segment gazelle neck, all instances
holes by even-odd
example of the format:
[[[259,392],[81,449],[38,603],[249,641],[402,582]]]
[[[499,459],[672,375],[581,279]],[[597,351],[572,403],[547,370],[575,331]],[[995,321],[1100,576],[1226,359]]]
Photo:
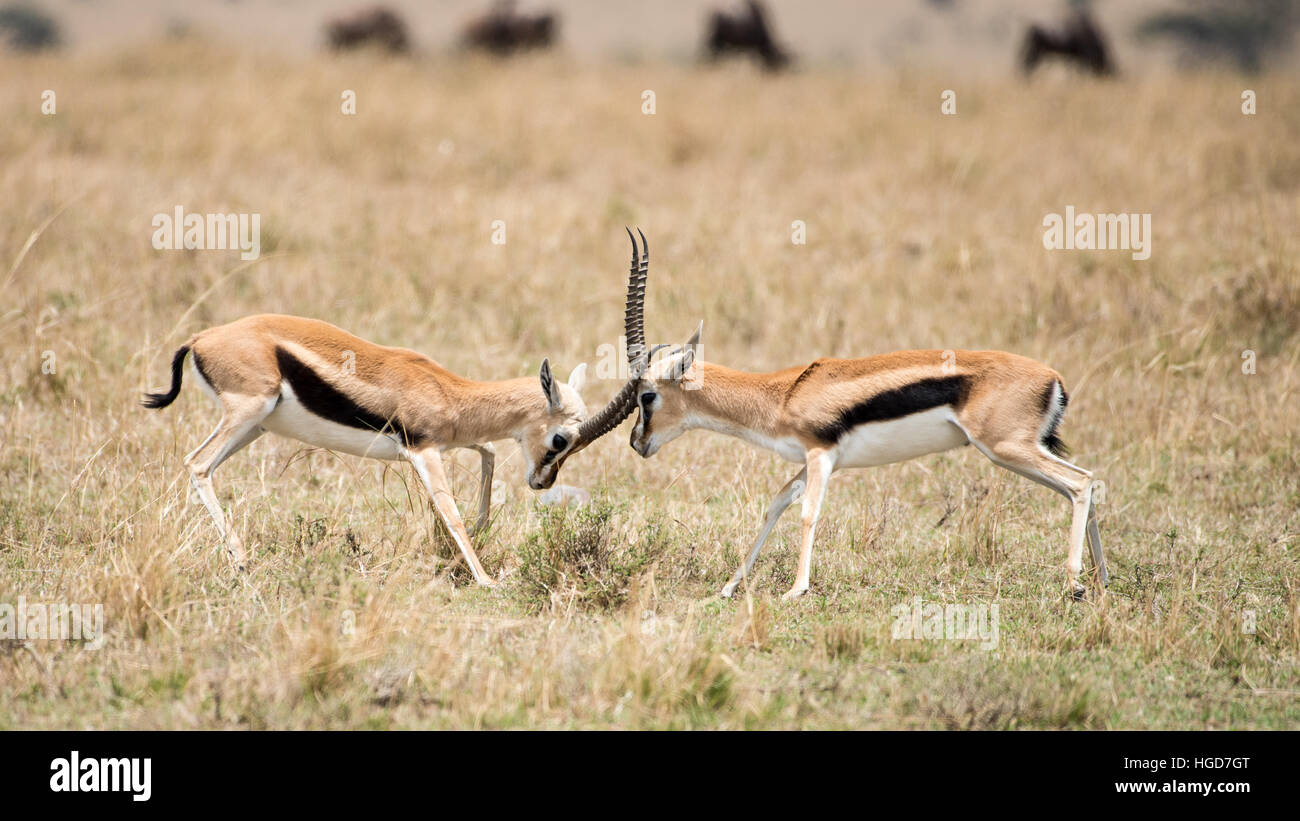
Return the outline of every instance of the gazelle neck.
[[[775,452],[787,459],[798,460],[803,459],[803,449],[782,423],[782,410],[786,386],[783,380],[773,379],[769,375],[744,372],[705,362],[696,361],[698,387],[689,390],[685,384],[681,388],[686,407],[685,425],[689,428],[701,428],[736,437],[755,445]]]
[[[529,421],[540,418],[544,413],[545,399],[540,390],[536,377],[523,377],[509,380],[481,382],[460,378],[441,388],[459,409],[455,423],[455,439],[460,442],[487,442],[514,438]]]

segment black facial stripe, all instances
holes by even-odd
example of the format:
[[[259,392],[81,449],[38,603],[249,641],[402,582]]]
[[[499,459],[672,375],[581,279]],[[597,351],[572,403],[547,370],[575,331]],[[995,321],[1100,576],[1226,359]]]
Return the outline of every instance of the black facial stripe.
[[[833,443],[857,426],[864,424],[892,420],[945,405],[958,405],[964,400],[969,388],[967,377],[963,375],[924,379],[878,394],[841,411],[834,420],[823,425],[815,431],[815,435],[824,442]]]
[[[326,381],[307,365],[282,348],[276,347],[276,357],[281,376],[288,381],[296,397],[308,411],[324,419],[351,427],[383,433],[399,433],[402,441],[407,447],[418,447],[423,441],[424,437],[407,430],[404,425],[393,423],[381,415],[361,406]]]
[[[657,394],[651,393],[644,393],[639,396],[638,400],[641,417],[639,428],[644,432],[647,432],[650,424],[653,413],[652,406]]]

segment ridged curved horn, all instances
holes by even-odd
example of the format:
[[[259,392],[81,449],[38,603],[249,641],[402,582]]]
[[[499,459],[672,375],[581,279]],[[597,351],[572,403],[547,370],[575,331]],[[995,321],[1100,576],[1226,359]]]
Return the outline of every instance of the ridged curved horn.
[[[630,415],[636,406],[636,392],[640,381],[638,377],[629,380],[602,411],[584,421],[578,429],[579,447],[594,441],[617,427]]]
[[[629,271],[629,279],[625,309],[625,330],[631,374],[630,379],[608,404],[598,413],[590,417],[580,425],[578,435],[580,446],[584,446],[612,430],[630,415],[636,406],[636,390],[648,361],[644,340],[644,300],[648,274],[648,244],[643,233],[638,229],[643,245],[640,250],[630,229],[626,229],[632,244],[632,261]]]
[[[637,242],[630,229],[625,228],[632,243],[632,254],[625,310],[625,333],[629,363],[635,364],[645,354],[644,317],[644,302],[648,271],[649,253],[647,239],[638,227],[642,243],[639,263]]]

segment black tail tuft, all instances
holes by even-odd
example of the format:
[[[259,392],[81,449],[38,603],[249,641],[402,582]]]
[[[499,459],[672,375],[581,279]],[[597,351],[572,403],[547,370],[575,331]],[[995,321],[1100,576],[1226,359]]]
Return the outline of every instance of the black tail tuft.
[[[1048,423],[1044,430],[1041,442],[1042,446],[1050,453],[1059,458],[1066,458],[1070,453],[1069,449],[1062,439],[1057,435],[1058,428],[1064,416],[1069,399],[1068,395],[1063,386],[1058,382],[1054,381],[1047,386],[1043,397],[1044,411],[1048,416]],[[1059,388],[1059,403],[1052,403],[1055,392]]]
[[[183,362],[190,349],[188,344],[178,349],[173,357],[171,369],[173,374],[170,389],[167,393],[145,393],[141,404],[146,408],[159,409],[167,407],[176,399],[180,392],[183,370]]]

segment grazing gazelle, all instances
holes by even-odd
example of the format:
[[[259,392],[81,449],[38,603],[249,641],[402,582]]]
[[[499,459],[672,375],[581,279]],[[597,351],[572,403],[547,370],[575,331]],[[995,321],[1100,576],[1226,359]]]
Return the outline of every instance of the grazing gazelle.
[[[586,363],[576,366],[566,385],[554,380],[548,360],[541,362],[540,383],[532,377],[480,383],[458,376],[416,351],[376,345],[319,320],[263,313],[194,334],[172,357],[172,385],[167,393],[146,394],[143,404],[150,408],[167,408],[179,395],[184,359],[190,354],[195,379],[218,404],[224,415],[214,432],[185,459],[193,485],[216,524],[236,566],[242,569],[247,558],[240,538],[227,523],[212,484],[211,475],[221,463],[268,431],[322,448],[365,457],[410,461],[480,586],[493,583],[479,562],[452,496],[441,453],[454,447],[472,448],[482,456],[477,529],[487,524],[494,463],[493,440],[515,438],[526,460],[528,485],[537,491],[552,486],[565,459],[622,422],[634,408],[635,380],[631,380],[601,412],[589,418],[580,395],[586,375]],[[639,339],[644,281],[634,264],[630,279],[625,330],[630,340]]]
[[[1067,451],[1056,433],[1068,400],[1059,373],[1033,360],[1001,351],[904,351],[857,359],[823,359],[771,373],[747,373],[696,359],[702,323],[690,340],[649,367],[637,387],[638,418],[631,434],[631,446],[646,459],[687,430],[701,428],[735,436],[804,466],[772,500],[762,527],[748,555],[721,593],[727,598],[748,575],[764,543],[783,512],[803,495],[801,549],[795,582],[783,598],[789,600],[808,591],[814,531],[831,474],[837,470],[884,465],[971,444],[996,464],[1063,494],[1074,505],[1067,560],[1068,583],[1076,599],[1085,593],[1079,581],[1084,538],[1089,541],[1099,580],[1105,586],[1107,577],[1092,498],[1093,474],[1062,459]]]

